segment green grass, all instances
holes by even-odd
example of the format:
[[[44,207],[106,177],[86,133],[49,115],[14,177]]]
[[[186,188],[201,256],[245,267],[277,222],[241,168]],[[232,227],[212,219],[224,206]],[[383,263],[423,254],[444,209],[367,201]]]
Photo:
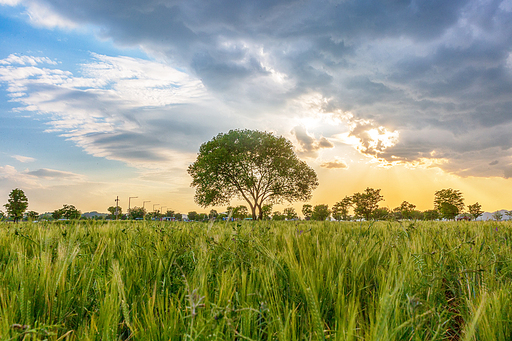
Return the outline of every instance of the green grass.
[[[0,224],[0,340],[338,340],[512,340],[512,225],[507,222],[428,222],[408,223],[254,222],[206,224],[195,223],[113,222],[105,223],[79,222],[75,223]]]

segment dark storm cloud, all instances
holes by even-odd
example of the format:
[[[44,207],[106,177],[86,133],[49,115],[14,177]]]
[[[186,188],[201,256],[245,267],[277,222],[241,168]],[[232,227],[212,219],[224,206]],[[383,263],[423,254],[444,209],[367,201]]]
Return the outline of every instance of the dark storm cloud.
[[[195,74],[215,97],[229,107],[239,109],[240,115],[256,117],[272,110],[276,116],[289,114],[283,108],[292,101],[299,101],[301,96],[316,93],[328,100],[322,110],[350,112],[361,122],[352,133],[363,143],[360,152],[390,161],[399,160],[410,162],[426,159],[445,159],[440,167],[455,174],[484,176],[493,175],[508,177],[512,140],[508,137],[512,122],[512,5],[510,1],[451,0],[341,1],[198,1],[172,1],[34,0],[75,23],[96,25],[100,35],[124,46],[141,46],[147,51]],[[200,113],[196,113],[188,126],[177,130],[177,135],[194,142],[180,142],[181,138],[157,138],[172,143],[181,143],[188,148],[213,130],[201,125]],[[304,153],[312,156],[329,141],[315,140],[303,130],[296,128],[294,133]],[[364,127],[379,129],[381,136],[390,131],[400,133],[398,141],[391,146],[373,140]],[[144,134],[153,132],[153,136],[133,138],[142,144],[155,144],[155,131],[167,124],[162,121],[156,126],[142,128]],[[180,134],[190,128],[196,123],[202,133]],[[116,145],[116,135],[100,142]],[[166,127],[171,131],[178,120],[173,118]],[[129,148],[126,152],[133,158],[142,157]],[[158,159],[158,154],[145,156]]]

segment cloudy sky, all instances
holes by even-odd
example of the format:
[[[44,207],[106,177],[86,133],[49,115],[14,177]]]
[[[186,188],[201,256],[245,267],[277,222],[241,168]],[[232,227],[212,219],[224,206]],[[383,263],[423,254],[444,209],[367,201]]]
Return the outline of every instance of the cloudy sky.
[[[162,207],[184,212],[197,209],[186,168],[195,158],[200,144],[229,129],[246,128],[271,131],[289,138],[296,147],[296,152],[318,172],[320,184],[311,202],[332,204],[367,187],[381,188],[389,209],[398,206],[404,199],[417,205],[419,209],[431,209],[435,190],[450,187],[463,191],[467,205],[479,201],[485,210],[512,209],[512,0],[380,0],[251,1],[93,0],[0,0],[0,201],[6,200],[11,188],[23,188],[29,199],[29,208],[44,213],[71,203],[83,211],[98,210],[104,213],[118,195],[125,209],[132,195],[131,206]]]

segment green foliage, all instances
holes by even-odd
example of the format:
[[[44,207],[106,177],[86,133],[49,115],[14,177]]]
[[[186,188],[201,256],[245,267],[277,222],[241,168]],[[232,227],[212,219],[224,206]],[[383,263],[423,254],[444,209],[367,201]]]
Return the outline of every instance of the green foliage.
[[[371,215],[371,219],[376,220],[387,220],[391,218],[392,218],[392,213],[388,208],[384,207],[379,207],[373,211]]]
[[[208,217],[209,215],[209,219],[216,219],[219,215],[217,211],[213,209],[211,210],[210,211]]]
[[[356,193],[351,197],[351,201],[354,206],[354,213],[357,218],[363,218],[367,220],[367,221],[371,219],[373,212],[379,207],[378,203],[383,200],[383,196],[380,193],[380,189],[367,188],[363,193]]]
[[[304,204],[302,208],[302,213],[304,217],[305,220],[310,220],[313,212],[313,206],[309,204]]]
[[[272,211],[273,205],[271,204],[267,204],[262,206],[262,219],[267,220],[271,218]]]
[[[70,220],[75,219],[79,219],[81,215],[81,212],[73,205],[64,204],[63,207],[52,212],[52,218],[56,220],[62,219],[62,218]]]
[[[277,221],[284,221],[286,218],[286,216],[279,211],[274,211],[272,214],[272,220]]]
[[[314,205],[313,211],[311,217],[312,220],[320,221],[324,221],[330,216],[331,212],[328,207],[328,205],[322,204],[318,205]]]
[[[199,215],[196,211],[192,211],[187,213],[187,217],[189,221],[194,221],[198,220],[199,216]]]
[[[195,200],[200,206],[205,207],[212,205],[228,205],[231,199],[236,197],[247,202],[253,219],[259,219],[263,218],[262,207],[265,203],[275,204],[285,201],[291,202],[308,200],[311,196],[311,192],[318,186],[317,174],[305,162],[300,160],[294,152],[292,143],[283,137],[278,137],[270,133],[251,130],[231,130],[227,134],[221,133],[209,141],[201,145],[196,161],[188,167],[188,172],[193,178],[192,185],[196,188]]]
[[[232,217],[236,219],[240,219],[240,220],[244,219],[248,217],[248,211],[247,207],[243,205],[239,205],[233,209]]]
[[[134,207],[129,209],[128,216],[128,218],[132,220],[139,219],[143,219],[147,212],[146,212],[145,208],[136,206]],[[114,213],[115,215],[115,211],[114,209]]]
[[[62,214],[64,218],[69,219],[79,219],[81,215],[81,212],[73,205],[64,204],[62,209]]]
[[[298,215],[294,208],[292,207],[287,207],[289,208],[285,208],[283,212],[284,215],[287,220],[291,220],[298,219]]]
[[[493,219],[497,221],[501,221],[503,217],[503,214],[499,211],[495,211],[492,215]]]
[[[30,211],[26,212],[26,214],[27,220],[32,221],[34,221],[38,219],[39,217],[39,213],[34,211]]]
[[[344,220],[349,220],[350,218],[349,214],[349,210],[352,204],[352,198],[347,196],[345,198],[338,202],[333,206],[332,211],[333,218],[337,220],[337,221]]]
[[[21,223],[13,228],[12,224],[0,222],[0,340],[274,340],[433,340],[454,340],[507,341],[512,333],[512,222],[416,222],[406,228],[402,222],[245,222],[193,223],[116,221],[112,222],[76,221],[60,222]]]
[[[112,220],[117,219],[122,216],[122,208],[119,206],[111,206],[106,210],[111,214],[107,217]]]
[[[471,205],[468,205],[468,210],[475,220],[484,213],[481,208],[481,205],[477,202]]]
[[[9,195],[8,203],[3,205],[6,208],[7,214],[13,218],[16,223],[23,218],[23,214],[26,210],[28,206],[28,200],[22,189],[16,188],[11,191]]]
[[[434,209],[435,210],[427,210],[423,212],[424,220],[439,220],[440,216],[440,215],[439,211]]]
[[[412,219],[414,210],[415,210],[416,207],[417,206],[406,201],[403,201],[398,209],[399,213],[400,211],[401,218],[406,219]]]
[[[458,214],[463,212],[464,208],[464,200],[462,194],[459,190],[449,189],[443,189],[435,192],[434,206],[440,213],[442,218],[450,219],[454,219]]]

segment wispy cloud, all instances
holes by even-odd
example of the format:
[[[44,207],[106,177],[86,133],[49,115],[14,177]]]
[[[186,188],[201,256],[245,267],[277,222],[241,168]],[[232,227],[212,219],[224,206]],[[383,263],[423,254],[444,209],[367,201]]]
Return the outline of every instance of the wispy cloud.
[[[61,180],[82,180],[85,178],[81,175],[70,172],[56,170],[44,168],[33,171],[29,171],[25,174],[38,178],[48,179]]]
[[[174,162],[185,154],[194,151],[198,142],[189,139],[195,135],[214,134],[219,120],[204,121],[208,115],[216,115],[215,102],[206,92],[201,82],[185,73],[160,63],[125,57],[110,57],[93,54],[93,62],[82,65],[82,77],[63,70],[38,66],[48,62],[48,59],[25,56],[12,56],[0,61],[0,79],[8,84],[8,90],[15,95],[11,101],[19,103],[18,109],[45,115],[49,118],[49,131],[58,131],[93,155],[121,161],[143,168],[169,167],[163,163]]]
[[[347,163],[343,160],[339,159],[336,159],[332,161],[327,161],[320,164],[321,167],[329,169],[348,169],[348,167]]]
[[[34,158],[25,156],[18,155],[14,155],[11,157],[23,163],[30,162],[34,162],[35,160]]]

